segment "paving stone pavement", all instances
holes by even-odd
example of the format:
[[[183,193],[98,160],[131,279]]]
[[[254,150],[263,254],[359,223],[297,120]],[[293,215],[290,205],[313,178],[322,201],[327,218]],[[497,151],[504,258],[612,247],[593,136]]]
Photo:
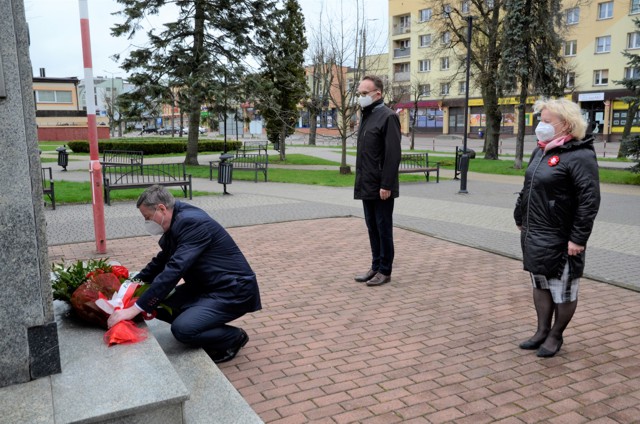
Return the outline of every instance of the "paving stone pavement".
[[[238,358],[219,367],[266,423],[324,423],[463,422],[640,423],[640,280],[640,188],[602,185],[603,201],[588,248],[587,277],[581,280],[580,302],[559,356],[544,360],[516,346],[535,331],[535,317],[528,278],[521,266],[518,233],[513,223],[512,208],[523,179],[469,173],[468,194],[459,194],[459,181],[402,184],[395,210],[396,259],[392,283],[375,289],[353,282],[352,276],[368,267],[368,242],[360,203],[352,199],[352,189],[235,181],[228,188],[232,196],[220,196],[221,186],[214,182],[195,180],[193,188],[217,193],[192,199],[229,229],[258,275],[265,309],[238,321],[252,337]],[[45,212],[51,262],[103,256],[94,251],[91,205],[63,205]],[[133,202],[117,202],[105,209],[108,255],[135,270],[143,266],[157,250],[156,238],[144,235],[142,220]],[[87,180],[86,172],[56,172],[56,179]],[[69,168],[86,169],[86,162]]]
[[[264,309],[236,321],[249,333],[250,341],[234,360],[219,367],[266,423],[535,423],[640,423],[640,293],[588,279],[581,280],[580,303],[558,356],[548,359],[537,358],[534,352],[520,350],[516,345],[535,331],[535,316],[528,277],[517,260],[399,228],[395,232],[397,250],[392,283],[374,288],[353,281],[352,276],[368,267],[369,249],[364,221],[356,217],[337,217],[235,227],[229,229],[259,277]],[[141,268],[157,250],[157,237],[145,236],[109,240],[109,255],[133,269]],[[93,242],[49,246],[51,261],[95,257]]]

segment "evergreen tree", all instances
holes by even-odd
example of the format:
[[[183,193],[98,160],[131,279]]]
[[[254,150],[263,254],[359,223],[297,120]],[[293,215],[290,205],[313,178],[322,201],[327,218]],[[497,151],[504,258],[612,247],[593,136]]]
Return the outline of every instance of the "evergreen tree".
[[[287,136],[293,134],[299,114],[298,105],[304,100],[307,86],[305,77],[304,60],[304,53],[307,47],[307,43],[305,35],[304,19],[298,0],[286,0],[283,9],[276,10],[270,18],[269,27],[271,31],[265,31],[258,39],[261,51],[260,59],[262,66],[262,70],[260,74],[259,103],[258,107],[265,121],[268,140],[279,148],[281,161],[285,159],[285,141]]]
[[[629,105],[627,113],[627,118],[622,135],[622,143],[618,155],[620,157],[632,156],[636,161],[640,161],[640,137],[636,134],[631,134],[631,129],[640,109],[640,55],[631,53],[627,49],[622,53],[628,60],[627,64],[631,74],[626,74],[624,79],[620,81],[614,81],[614,83],[623,85],[630,93],[629,95],[622,97],[622,100]],[[632,168],[632,172],[640,172],[640,162]],[[635,18],[634,23],[637,29],[640,30],[640,19]]]
[[[562,23],[561,0],[505,0],[505,9],[503,39],[503,59],[501,63],[500,75],[505,91],[516,92],[519,88],[519,113],[516,149],[515,168],[522,168],[525,127],[526,98],[532,94],[547,96],[560,96],[564,93],[565,82],[562,78],[564,63],[561,54],[562,39],[557,30]]]
[[[138,81],[151,83],[166,78],[175,83],[188,101],[189,130],[185,163],[197,166],[198,136],[202,105],[207,103],[208,95],[221,87],[223,80],[220,76],[232,69],[240,67],[243,59],[257,49],[252,36],[265,32],[264,21],[273,7],[273,0],[116,0],[125,8],[118,14],[124,16],[125,21],[112,27],[112,35],[133,37],[144,26],[146,15],[156,15],[168,5],[177,9],[177,16],[173,22],[165,23],[160,31],[153,28],[148,30],[149,45],[132,51],[122,64],[122,68],[138,77]]]

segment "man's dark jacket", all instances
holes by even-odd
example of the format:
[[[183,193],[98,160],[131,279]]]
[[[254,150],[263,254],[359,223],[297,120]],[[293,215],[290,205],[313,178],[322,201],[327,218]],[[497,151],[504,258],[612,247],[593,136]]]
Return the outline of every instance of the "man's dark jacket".
[[[391,190],[391,198],[399,197],[398,169],[401,157],[401,135],[399,119],[396,113],[384,105],[382,99],[367,107],[363,108],[357,143],[356,173],[354,191],[354,198],[366,200],[380,199],[379,189]]]
[[[521,241],[524,269],[536,275],[543,275],[549,278],[559,278],[562,274],[565,263],[569,259],[569,278],[573,279],[583,276],[585,253],[568,257],[568,241],[586,247],[599,208],[600,198],[598,167],[592,137],[581,140],[573,140],[549,151],[545,154],[542,149],[536,148],[531,157],[525,176],[524,186],[517,199],[514,215],[516,225],[522,225]]]
[[[219,304],[219,310],[241,313],[251,312],[261,309],[260,295],[255,275],[243,254],[226,230],[203,210],[189,204],[176,201],[174,208],[170,229],[158,240],[162,251],[135,277],[145,282],[152,282],[151,286],[136,302],[139,307],[150,313],[168,296],[182,278],[186,282],[181,287],[182,296],[187,299],[185,306],[197,303],[198,299],[205,297],[216,300]]]

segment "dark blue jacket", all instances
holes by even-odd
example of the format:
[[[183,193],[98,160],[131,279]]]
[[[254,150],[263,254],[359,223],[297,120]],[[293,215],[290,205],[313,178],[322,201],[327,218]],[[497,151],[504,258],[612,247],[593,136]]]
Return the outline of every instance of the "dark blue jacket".
[[[201,297],[208,297],[219,301],[220,310],[243,313],[256,311],[261,309],[260,295],[255,274],[244,256],[234,241],[225,229],[205,212],[195,206],[177,201],[174,207],[170,228],[159,240],[161,250],[157,255],[136,277],[145,282],[152,282],[151,287],[137,300],[137,305],[150,314],[172,291],[180,280],[184,279],[185,283],[180,290],[186,290],[187,305],[196,302]]]

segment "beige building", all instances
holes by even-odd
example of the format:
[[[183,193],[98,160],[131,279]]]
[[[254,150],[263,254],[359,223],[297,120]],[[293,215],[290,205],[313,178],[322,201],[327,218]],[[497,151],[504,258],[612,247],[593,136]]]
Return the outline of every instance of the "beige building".
[[[447,48],[451,35],[442,29],[437,20],[442,2],[423,0],[389,0],[389,35],[390,55],[389,80],[394,88],[405,95],[397,104],[404,132],[408,129],[413,101],[418,100],[417,132],[445,133],[462,133],[466,118],[470,134],[475,134],[484,127],[483,101],[472,80],[468,114],[464,109],[465,86],[464,71],[458,68],[458,56],[464,53]],[[562,53],[574,71],[567,78],[567,96],[580,105],[587,120],[601,134],[620,134],[627,119],[627,106],[619,99],[628,93],[623,86],[615,82],[627,76],[638,76],[639,69],[629,69],[622,53],[626,49],[640,54],[640,31],[636,30],[633,20],[640,17],[640,0],[622,1],[609,1],[572,3],[563,11],[566,33]],[[505,98],[500,101],[503,114],[501,133],[513,133],[516,129],[517,115],[516,98]],[[450,6],[465,13],[473,13],[471,1],[458,0]],[[532,133],[535,121],[527,112],[527,133]],[[527,102],[530,111],[530,106],[536,99],[532,96]],[[634,130],[640,132],[640,121]]]

